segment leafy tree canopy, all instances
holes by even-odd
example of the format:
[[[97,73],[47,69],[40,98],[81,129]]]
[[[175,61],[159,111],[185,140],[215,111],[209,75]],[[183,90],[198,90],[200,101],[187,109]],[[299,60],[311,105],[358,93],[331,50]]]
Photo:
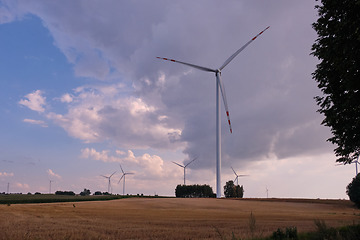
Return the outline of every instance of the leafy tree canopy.
[[[321,60],[312,76],[318,84],[319,88],[324,95],[315,97],[317,103],[320,108],[318,111],[325,116],[322,124],[331,128],[332,136],[328,141],[338,146],[334,150],[338,162],[349,163],[358,157],[360,150],[360,0],[321,0],[321,4],[316,6],[319,17],[317,22],[313,23],[313,28],[317,32],[318,37],[312,47],[312,55]]]
[[[224,194],[226,198],[243,198],[244,190],[243,186],[235,185],[233,181],[231,180],[225,183],[227,184],[224,187]]]
[[[354,202],[360,209],[360,175],[359,173],[347,187],[346,193],[347,193],[351,201]]]

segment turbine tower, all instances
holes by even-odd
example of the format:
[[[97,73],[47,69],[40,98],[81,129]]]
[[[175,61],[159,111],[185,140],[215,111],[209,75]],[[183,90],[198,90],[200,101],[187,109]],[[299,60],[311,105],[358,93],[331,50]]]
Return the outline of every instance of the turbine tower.
[[[49,194],[51,194],[51,188],[52,182],[55,182],[53,180],[49,180],[50,184],[49,182]]]
[[[120,168],[123,174],[119,180],[118,183],[119,184],[122,179],[124,179],[123,184],[123,195],[125,195],[125,181],[126,175],[131,175],[135,173],[128,172],[124,172],[121,165],[122,164],[118,164],[120,165]]]
[[[230,121],[229,112],[225,93],[225,89],[223,84],[221,80],[221,72],[232,60],[252,42],[260,35],[269,28],[269,26],[254,37],[227,59],[219,69],[213,69],[201,66],[179,61],[173,59],[158,57],[157,58],[177,63],[189,66],[203,71],[215,73],[216,79],[216,192],[217,198],[221,198],[221,141],[221,137],[220,114],[220,91],[222,96],[224,104],[230,131],[232,134],[232,129]]]
[[[238,185],[239,185],[238,182],[238,178],[240,177],[249,176],[247,175],[238,175],[232,167],[231,168],[233,171],[236,177],[234,180],[234,184],[236,180],[237,184]]]
[[[101,175],[103,177],[108,179],[108,193],[110,193],[111,185],[111,178],[116,172],[116,171],[109,176]]]
[[[355,163],[356,169],[356,175],[355,178],[358,174],[358,166],[357,166],[359,163],[359,156],[360,154],[359,154],[356,160],[355,160],[350,163]]]
[[[185,180],[185,173],[186,167],[196,160],[197,158],[198,157],[195,158],[185,165],[182,165],[173,161],[172,162],[180,167],[182,167],[184,170],[184,185],[186,185]]]

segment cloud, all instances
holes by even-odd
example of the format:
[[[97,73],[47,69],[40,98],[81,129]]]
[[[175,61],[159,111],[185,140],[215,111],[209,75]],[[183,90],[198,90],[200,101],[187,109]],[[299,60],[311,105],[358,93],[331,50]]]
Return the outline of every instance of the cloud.
[[[8,177],[13,177],[14,175],[14,173],[0,172],[0,178],[1,176]]]
[[[73,102],[68,105],[68,111],[65,115],[52,112],[48,113],[46,117],[62,127],[67,131],[70,136],[81,139],[85,142],[99,142],[110,139],[117,146],[123,148],[146,148],[150,147],[159,148],[178,148],[182,144],[176,141],[181,134],[181,128],[174,128],[169,125],[169,120],[159,108],[145,102],[142,98],[124,95],[123,85],[114,84],[106,86],[90,86],[77,88],[72,95]]]
[[[40,120],[28,119],[24,119],[23,122],[26,122],[31,124],[40,125],[42,127],[48,127],[48,126],[44,121]]]
[[[174,169],[176,173],[176,168],[170,164],[164,161],[160,156],[156,155],[151,155],[146,153],[139,156],[136,156],[133,151],[129,150],[126,152],[119,150],[116,151],[116,156],[112,156],[109,150],[98,151],[93,148],[86,148],[81,150],[81,157],[86,159],[90,159],[100,161],[111,163],[112,162],[117,162],[122,164],[126,164],[129,170],[136,169],[136,177],[142,179],[162,179],[170,176],[174,174]]]
[[[15,186],[21,190],[28,190],[30,188],[28,184],[24,183],[17,183],[19,182],[15,183]]]
[[[53,170],[49,169],[48,168],[47,173],[49,176],[50,177],[54,177],[58,179],[59,179],[63,178],[58,174],[57,175],[54,171],[53,173]]]
[[[25,99],[21,99],[19,102],[19,104],[23,105],[34,111],[38,112],[42,112],[41,113],[45,111],[45,109],[44,107],[46,103],[46,97],[44,97],[42,96],[43,92],[41,90],[37,90],[32,93],[25,95]]]
[[[249,164],[275,156],[280,159],[292,156],[305,156],[331,151],[325,140],[329,135],[329,130],[320,126],[322,117],[316,112],[316,104],[313,99],[319,92],[311,76],[317,61],[309,55],[317,33],[311,29],[311,23],[316,19],[315,3],[309,0],[295,3],[282,0],[276,5],[259,1],[228,1],[220,5],[219,1],[173,2],[165,1],[107,2],[97,6],[96,1],[34,2],[20,1],[15,12],[19,15],[29,13],[39,16],[52,35],[56,45],[73,65],[76,75],[99,80],[99,86],[82,86],[62,99],[69,109],[64,115],[54,111],[45,116],[63,128],[71,136],[82,140],[87,143],[109,141],[117,147],[125,149],[182,149],[189,157],[199,155],[198,164],[190,167],[206,169],[215,169],[215,75],[172,63],[158,60],[156,56],[169,57],[213,68],[220,66],[230,55],[268,25],[272,26],[247,48],[222,71],[222,78],[226,87],[231,120],[234,132],[231,136],[227,129],[224,110],[222,108],[222,145],[224,166]],[[37,102],[28,98],[23,104],[43,112],[45,103]],[[115,32],[112,25],[115,21],[118,25]]]
[[[71,103],[73,100],[73,98],[70,94],[66,93],[68,94],[64,94],[60,99],[61,102],[66,103]]]

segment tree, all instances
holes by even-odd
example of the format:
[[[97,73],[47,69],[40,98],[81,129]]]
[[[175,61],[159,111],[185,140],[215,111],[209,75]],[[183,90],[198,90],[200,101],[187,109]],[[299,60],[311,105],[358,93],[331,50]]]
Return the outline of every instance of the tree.
[[[243,186],[235,185],[233,181],[231,180],[225,183],[227,184],[224,187],[224,194],[226,198],[243,198],[244,191]]]
[[[82,196],[87,196],[91,194],[90,190],[85,188],[84,191],[83,191],[79,194]]]
[[[355,203],[357,207],[359,207],[360,209],[360,175],[359,173],[347,187],[346,193],[347,193],[351,201]]]
[[[195,184],[197,185],[177,185],[175,192],[176,197],[189,198],[195,198],[193,197],[200,198],[205,198],[214,197],[214,194],[212,189],[209,185],[203,184],[205,185],[199,185]]]
[[[317,104],[321,108],[317,111],[326,116],[321,124],[330,127],[333,136],[326,140],[338,146],[334,150],[338,162],[349,163],[358,157],[360,150],[360,0],[321,0],[322,4],[317,6],[319,18],[313,25],[314,30],[318,33],[318,37],[312,47],[312,54],[320,60],[314,73],[313,77],[324,95],[315,97]]]

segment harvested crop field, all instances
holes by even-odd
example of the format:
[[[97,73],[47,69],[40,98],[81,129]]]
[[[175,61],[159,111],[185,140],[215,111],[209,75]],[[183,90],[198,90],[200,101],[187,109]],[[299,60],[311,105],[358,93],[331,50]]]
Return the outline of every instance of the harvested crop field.
[[[328,226],[342,226],[360,222],[360,211],[354,207],[351,202],[343,200],[307,200],[295,199],[291,200],[279,199],[244,199],[240,200],[226,199],[189,199],[167,198],[160,199],[142,198],[129,198],[117,200],[97,202],[58,203],[38,204],[28,204],[0,205],[0,239],[221,239],[221,236],[231,239],[232,233],[237,237],[245,238],[265,236],[269,235],[279,227],[285,227],[296,226],[299,232],[315,230],[314,219],[324,220]],[[251,212],[256,220],[251,229],[249,223]]]

